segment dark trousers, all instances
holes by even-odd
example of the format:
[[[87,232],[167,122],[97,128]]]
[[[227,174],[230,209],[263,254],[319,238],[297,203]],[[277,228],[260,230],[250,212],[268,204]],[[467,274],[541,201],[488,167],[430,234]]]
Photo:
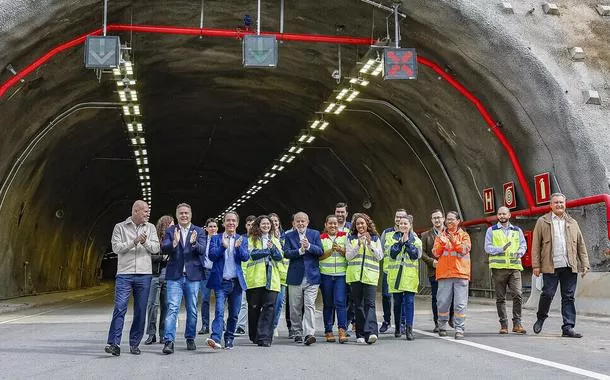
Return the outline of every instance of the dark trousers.
[[[271,343],[273,338],[274,322],[274,314],[276,299],[279,292],[268,290],[264,287],[245,290],[248,303],[248,331],[250,340],[255,344],[264,343]]]
[[[128,300],[133,290],[134,302],[134,315],[130,330],[129,342],[130,346],[138,346],[142,339],[144,332],[146,321],[146,309],[151,283],[152,275],[138,274],[120,274],[116,276],[115,288],[114,309],[111,323],[108,335],[107,344],[113,344],[120,345],[124,323],[124,318],[127,310]]]
[[[573,273],[570,267],[556,268],[555,272],[551,274],[543,273],[543,288],[540,297],[537,315],[537,319],[544,320],[547,318],[550,307],[558,285],[560,286],[561,298],[561,309],[563,320],[562,330],[565,331],[574,327],[576,319],[576,311],[574,301],[575,292],[577,283],[577,273]]]
[[[384,272],[382,276],[382,298],[383,318],[384,322],[389,323],[391,322],[392,296],[389,292],[387,278],[387,273]]]
[[[351,283],[351,289],[355,307],[356,331],[357,338],[363,337],[366,341],[371,334],[379,335],[376,315],[375,299],[376,297],[376,286],[372,285],[364,284],[360,282]]]
[[[401,325],[403,324],[407,326],[413,326],[414,314],[414,301],[415,293],[411,292],[402,292],[398,293],[394,293],[392,294],[394,301],[394,319],[395,327],[396,331],[399,331]]]
[[[428,278],[431,285],[432,299],[431,304],[432,302],[433,321],[434,319],[435,326],[438,322],[438,317],[437,298],[438,286],[438,282],[434,276]],[[450,308],[450,316],[449,320],[452,321],[454,313],[453,302]]]
[[[351,286],[347,285],[347,324],[354,323],[355,321],[355,308],[352,294],[351,290]]]
[[[288,286],[285,286],[285,297],[284,295],[285,301],[285,316],[286,326],[288,330],[291,330],[292,326],[290,318],[290,310],[289,297],[289,293]]]
[[[159,337],[163,339],[165,317],[167,313],[166,290],[164,276],[153,276],[152,278],[147,307],[147,311],[148,319],[146,331],[147,335],[155,335],[157,330],[157,323],[158,309],[160,312],[158,327]]]
[[[507,326],[508,321],[506,309],[506,301],[507,287],[512,294],[513,302],[512,315],[513,326],[521,324],[522,298],[522,290],[521,271],[516,269],[492,269],[492,274],[495,286],[496,302],[497,310],[501,326]]]

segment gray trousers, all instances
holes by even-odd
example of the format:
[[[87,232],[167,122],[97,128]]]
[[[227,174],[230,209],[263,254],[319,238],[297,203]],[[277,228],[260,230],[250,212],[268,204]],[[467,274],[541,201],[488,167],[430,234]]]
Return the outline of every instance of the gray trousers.
[[[288,285],[289,291],[290,320],[295,334],[295,336],[302,336],[315,335],[315,301],[317,296],[319,285],[300,284],[302,285]]]
[[[454,313],[453,319],[455,331],[463,333],[465,326],[465,319],[467,310],[469,281],[465,279],[452,278],[450,279],[439,279],[438,284],[437,301],[439,330],[445,330],[449,319],[451,305],[453,299]]]
[[[246,328],[248,320],[248,306],[247,302],[246,291],[244,290],[242,294],[241,305],[240,311],[238,317],[236,328],[241,328],[246,331]]]
[[[492,273],[495,286],[496,302],[500,325],[507,326],[508,322],[506,310],[506,298],[507,288],[508,288],[513,297],[513,316],[512,320],[514,325],[521,325],[522,298],[522,286],[521,271],[516,269],[492,269]]]

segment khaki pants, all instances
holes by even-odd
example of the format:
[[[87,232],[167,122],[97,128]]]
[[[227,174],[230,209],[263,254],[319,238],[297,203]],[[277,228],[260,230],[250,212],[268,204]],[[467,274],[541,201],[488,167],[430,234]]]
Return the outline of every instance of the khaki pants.
[[[289,285],[289,301],[291,326],[296,336],[304,336],[315,335],[315,303],[318,291],[319,285],[305,285]]]
[[[506,310],[506,298],[507,288],[508,288],[513,297],[513,316],[512,320],[514,325],[521,324],[522,298],[522,286],[521,271],[516,269],[492,269],[492,273],[495,286],[496,302],[497,310],[500,324],[503,326],[508,326],[508,322]]]

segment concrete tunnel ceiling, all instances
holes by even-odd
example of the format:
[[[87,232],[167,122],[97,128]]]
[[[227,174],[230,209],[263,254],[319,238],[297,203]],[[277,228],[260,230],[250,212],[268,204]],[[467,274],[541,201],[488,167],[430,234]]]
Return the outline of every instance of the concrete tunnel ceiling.
[[[4,137],[0,142],[0,171],[4,184],[16,162],[20,172],[13,180],[0,209],[3,226],[0,230],[1,286],[0,298],[47,290],[73,288],[93,284],[103,254],[110,250],[109,239],[113,224],[128,216],[132,201],[140,196],[136,167],[120,110],[100,103],[118,102],[113,76],[106,73],[98,83],[93,71],[83,69],[81,46],[64,51],[34,71],[0,98],[0,120]],[[281,43],[277,69],[243,69],[241,41],[232,39],[121,32],[121,41],[130,43],[146,135],[152,186],[152,223],[163,214],[172,214],[176,204],[185,201],[193,206],[195,224],[223,211],[259,177],[308,123],[340,85],[330,76],[337,67],[337,45],[290,42]],[[376,78],[340,116],[327,118],[331,125],[287,169],[237,211],[241,216],[277,211],[285,224],[296,210],[308,211],[315,227],[321,228],[324,218],[339,200],[348,202],[351,212],[369,212],[380,228],[391,224],[394,208],[404,207],[415,215],[416,227],[427,227],[430,209],[461,209],[466,220],[483,217],[481,189],[492,185],[500,193],[503,182],[515,181],[519,209],[529,207],[507,154],[474,105],[431,69],[420,65],[417,81],[384,81]],[[480,99],[516,151],[530,186],[536,173],[552,170],[560,189],[572,198],[608,192],[607,160],[592,141],[605,146],[609,143],[592,132],[608,126],[599,115],[607,111],[607,104],[584,109],[581,103],[576,106],[554,64],[509,34],[515,26],[490,22],[475,6],[437,1],[405,1],[402,5],[407,17],[402,23],[402,47],[416,47],[419,54],[435,62]],[[57,45],[102,25],[102,1],[57,2],[0,1],[0,67],[10,64],[18,71]],[[385,38],[387,13],[357,0],[309,1],[285,1],[285,32]],[[198,27],[201,3],[196,1],[109,1],[108,23]],[[256,1],[210,1],[205,1],[205,27],[235,29],[247,14],[256,16]],[[595,205],[577,214],[589,239],[592,264],[598,268],[608,267],[602,252],[608,247],[603,209]],[[343,75],[355,74],[371,52],[368,46],[341,46]],[[29,143],[64,112],[80,103],[97,103],[59,120],[26,160],[18,159]],[[280,1],[263,1],[262,30],[279,31]],[[609,58],[600,50],[591,71],[608,72]],[[486,272],[484,258],[473,260],[475,286],[488,286],[475,274]],[[533,16],[540,24],[548,22],[540,9]],[[599,24],[589,23],[592,33],[605,33]],[[5,69],[0,75],[0,84],[13,76]],[[473,240],[482,240],[482,231],[474,229]],[[524,227],[533,227],[533,219],[523,219]]]

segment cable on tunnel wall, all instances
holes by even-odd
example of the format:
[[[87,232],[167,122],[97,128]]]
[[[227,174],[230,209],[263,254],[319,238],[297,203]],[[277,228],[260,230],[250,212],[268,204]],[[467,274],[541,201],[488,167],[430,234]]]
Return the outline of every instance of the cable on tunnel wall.
[[[4,202],[12,184],[23,164],[41,141],[45,138],[48,133],[52,132],[55,127],[56,126],[68,117],[78,111],[90,109],[120,109],[122,105],[121,103],[106,102],[87,102],[83,103],[79,103],[61,113],[48,123],[47,126],[37,133],[30,141],[13,164],[6,179],[0,188],[0,212],[1,212]]]

